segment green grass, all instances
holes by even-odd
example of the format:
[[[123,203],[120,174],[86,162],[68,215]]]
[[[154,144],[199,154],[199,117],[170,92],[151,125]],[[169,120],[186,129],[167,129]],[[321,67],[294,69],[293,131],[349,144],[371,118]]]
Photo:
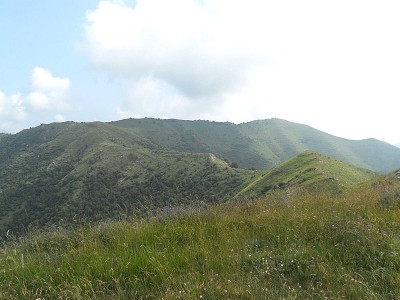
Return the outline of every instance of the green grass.
[[[291,187],[299,187],[306,188],[310,190],[325,190],[326,192],[337,193],[343,192],[346,189],[353,187],[377,177],[377,174],[369,170],[358,168],[323,155],[309,151],[306,151],[271,169],[266,170],[252,180],[249,185],[237,194],[235,198],[254,198],[277,189],[281,189]]]
[[[263,199],[213,206],[205,210],[171,214],[145,220],[140,219],[106,223],[96,226],[86,226],[74,231],[63,229],[34,234],[20,241],[11,243],[0,249],[0,299],[246,299],[398,299],[400,295],[400,185],[398,181],[383,180],[351,192],[334,197],[324,193],[314,194],[291,189],[276,192]]]

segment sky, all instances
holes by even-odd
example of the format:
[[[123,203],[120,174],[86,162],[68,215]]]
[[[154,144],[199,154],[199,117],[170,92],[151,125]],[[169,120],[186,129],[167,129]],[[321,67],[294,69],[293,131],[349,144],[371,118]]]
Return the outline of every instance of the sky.
[[[258,119],[279,118],[308,125],[331,134],[350,139],[376,138],[389,143],[400,143],[398,112],[400,97],[400,2],[396,0],[279,0],[152,0],[120,1],[78,0],[0,0],[0,132],[13,133],[45,123],[69,121],[110,121],[133,117],[175,118],[193,120],[201,119],[239,123]]]

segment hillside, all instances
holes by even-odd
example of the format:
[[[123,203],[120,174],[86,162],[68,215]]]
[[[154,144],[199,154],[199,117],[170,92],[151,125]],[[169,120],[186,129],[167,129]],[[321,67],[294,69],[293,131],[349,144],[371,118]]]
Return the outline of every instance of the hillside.
[[[335,193],[342,192],[348,188],[357,186],[362,183],[377,177],[376,173],[365,169],[361,169],[323,155],[309,151],[306,151],[271,169],[268,169],[262,172],[244,189],[236,195],[236,198],[249,198],[258,197],[274,190],[295,187],[302,187],[319,192],[328,192]]]
[[[252,171],[232,168],[225,162],[208,153],[201,154],[166,151],[150,141],[127,130],[101,122],[82,124],[69,122],[57,124],[44,125],[9,136],[1,140],[0,157],[0,233],[9,230],[16,233],[25,231],[30,227],[40,227],[63,223],[71,223],[85,221],[98,221],[110,218],[114,219],[127,214],[146,214],[164,207],[178,207],[182,205],[198,205],[219,202],[239,191],[253,174]]]
[[[400,153],[397,148],[390,144],[373,139],[357,140],[349,140],[334,136],[315,129],[309,126],[290,122],[279,119],[270,119],[272,120],[255,121],[239,125],[241,131],[251,138],[257,146],[258,152],[262,153],[266,149],[276,155],[275,159],[272,155],[272,161],[284,161],[293,156],[307,150],[323,154],[359,167],[369,169],[378,172],[388,172],[400,167]]]
[[[392,176],[377,179],[374,184],[338,195],[295,193],[280,190],[258,200],[212,206],[205,210],[179,213],[172,216],[161,215],[150,220],[128,219],[118,222],[107,222],[94,226],[85,226],[75,230],[60,229],[32,235],[16,242],[10,238],[7,245],[0,248],[0,299],[222,299],[400,299],[400,232],[399,201],[400,182]],[[386,201],[387,197],[398,200],[391,203]]]
[[[129,129],[141,136],[166,149],[196,153],[203,152],[209,152],[237,163],[244,168],[255,168],[259,170],[275,166],[307,150],[323,154],[359,167],[368,169],[378,172],[388,172],[400,167],[400,149],[392,145],[373,139],[354,141],[333,136],[305,125],[294,123],[279,119],[260,120],[237,125],[230,123],[223,123],[203,121],[164,120],[148,118],[144,119],[130,119],[114,122],[113,125]]]
[[[179,151],[195,153],[213,153],[221,158],[237,163],[244,168],[251,168],[262,169],[269,167],[262,155],[255,152],[253,148],[253,143],[251,139],[240,132],[235,124],[224,122],[196,121],[172,120],[154,119],[147,118],[143,119],[128,119],[111,123],[114,125],[131,130],[136,134],[146,138],[163,148],[175,151]]]
[[[107,219],[116,219],[126,215],[151,215],[160,210],[169,211],[181,210],[186,206],[201,206],[212,203],[221,203],[236,195],[261,173],[246,168],[260,169],[266,166],[274,166],[312,146],[338,155],[348,155],[351,160],[360,162],[367,161],[370,166],[380,164],[383,169],[392,164],[396,169],[399,149],[378,141],[346,141],[317,131],[306,126],[275,119],[241,124],[194,121],[144,119],[129,119],[121,121],[108,123],[99,122],[87,123],[66,122],[43,125],[22,131],[17,134],[0,135],[0,236],[7,232],[18,234],[37,228],[66,224],[101,221]],[[277,178],[268,183],[260,179],[254,185],[256,191],[279,185],[305,184],[299,179],[289,182],[290,178]],[[344,174],[332,173],[323,181],[335,186],[337,182],[328,178],[339,178]],[[372,148],[383,154],[369,157]],[[287,172],[303,172],[299,169],[288,169]],[[341,141],[350,145],[337,148]],[[363,180],[368,177],[356,172]],[[307,176],[315,176],[314,172],[309,172]],[[346,186],[346,178],[341,185]],[[260,176],[269,172],[264,170]],[[364,143],[366,148],[359,146]]]
[[[244,163],[254,158],[257,164],[263,161],[262,146],[276,134],[267,151],[291,156],[292,150],[301,151],[297,138],[304,135],[294,132],[292,136],[281,128],[286,122],[279,120],[273,127],[260,120],[263,133],[256,133],[256,123],[237,125],[223,123],[144,119],[123,121],[115,123],[57,123],[24,130],[17,134],[0,136],[0,233],[2,245],[0,249],[0,299],[283,299],[399,299],[400,248],[399,235],[400,180],[397,170],[378,177],[374,172],[356,167],[311,151],[304,151],[272,168],[261,171],[238,168],[234,162]],[[377,148],[387,145],[376,141]],[[275,134],[274,126],[282,129]]]

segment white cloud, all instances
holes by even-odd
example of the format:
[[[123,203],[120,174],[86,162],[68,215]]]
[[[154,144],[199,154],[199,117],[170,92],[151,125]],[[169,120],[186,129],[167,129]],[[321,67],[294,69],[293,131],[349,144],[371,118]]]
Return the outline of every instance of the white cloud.
[[[215,3],[206,1],[203,5],[191,0],[173,0],[169,1],[153,0],[138,0],[135,7],[130,7],[109,1],[101,1],[97,9],[87,14],[86,35],[86,48],[94,64],[107,70],[123,76],[128,76],[134,80],[150,76],[176,88],[179,93],[191,98],[201,98],[233,91],[244,81],[246,69],[251,62],[248,49],[244,52],[238,41],[242,36],[238,30],[238,36],[227,35],[227,30],[231,31],[241,26],[237,25],[239,19],[234,18],[226,25],[226,30],[219,28],[219,16],[222,12]]]
[[[62,78],[54,77],[51,72],[45,69],[39,67],[35,67],[33,71],[31,88],[32,92],[27,96],[26,100],[27,104],[35,110],[63,110],[68,107],[66,102],[71,84],[70,80],[67,78]]]
[[[27,119],[28,115],[26,112],[25,106],[23,105],[21,96],[20,94],[16,94],[9,96],[5,95],[0,89],[0,132],[4,131],[5,132],[13,131],[13,124],[21,122]]]
[[[6,96],[1,90],[0,93],[0,116],[1,114],[3,121],[4,119],[17,120],[22,120],[26,119],[27,115],[26,111],[25,113],[25,108],[22,102],[21,95],[19,94],[15,94],[10,96]]]
[[[59,122],[64,121],[64,117],[59,113],[68,109],[67,99],[71,83],[68,78],[62,78],[54,77],[49,70],[37,67],[32,71],[31,86],[31,91],[25,96],[20,93],[17,93],[9,96],[0,91],[0,132],[16,132],[33,124],[55,121]],[[40,115],[36,114],[40,111]]]
[[[93,65],[121,79],[126,89],[127,99],[119,108],[120,115],[189,118],[206,118],[239,122],[258,118],[279,117],[311,125],[335,134],[350,138],[364,138],[373,136],[393,142],[399,141],[400,137],[396,131],[396,111],[393,106],[400,100],[400,41],[398,37],[400,2],[391,0],[375,1],[347,1],[291,0],[275,1],[253,0],[206,0],[202,1],[186,0],[137,0],[135,5],[130,5],[123,1],[101,1],[96,10],[87,13],[84,48],[89,55]]]
[[[65,122],[65,117],[61,114],[56,114],[54,117],[54,121],[57,122]]]
[[[126,111],[122,109],[119,107],[117,107],[117,113],[118,119],[125,119],[132,118],[136,118],[137,116],[132,113],[133,112],[127,111]]]

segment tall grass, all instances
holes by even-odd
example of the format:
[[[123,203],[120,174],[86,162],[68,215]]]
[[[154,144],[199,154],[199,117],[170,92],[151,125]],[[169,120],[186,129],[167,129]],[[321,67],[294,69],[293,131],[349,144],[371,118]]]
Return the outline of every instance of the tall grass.
[[[400,220],[399,207],[395,201],[382,201],[382,189],[367,188],[335,197],[292,190],[274,193],[267,199],[215,206],[205,211],[159,217],[148,220],[130,220],[83,227],[74,231],[63,230],[33,235],[16,244],[3,246],[0,251],[0,299],[284,299],[339,299],[400,299]],[[397,187],[384,188],[387,195],[395,195]]]

